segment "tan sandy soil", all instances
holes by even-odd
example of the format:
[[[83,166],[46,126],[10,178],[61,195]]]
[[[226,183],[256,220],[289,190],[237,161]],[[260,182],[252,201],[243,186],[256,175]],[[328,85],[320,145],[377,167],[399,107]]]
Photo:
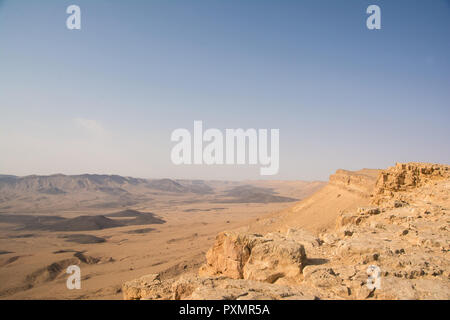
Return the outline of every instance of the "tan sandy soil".
[[[17,225],[0,223],[0,251],[11,252],[0,255],[0,299],[122,299],[121,285],[125,281],[151,273],[161,273],[162,277],[170,278],[182,272],[198,268],[204,261],[205,252],[212,244],[217,233],[226,229],[234,229],[248,224],[267,215],[292,206],[292,202],[270,203],[214,203],[219,195],[185,194],[171,195],[166,193],[157,195],[156,199],[126,208],[138,210],[142,212],[153,212],[156,216],[165,220],[166,224],[138,225],[92,231],[60,232],[53,232],[38,230],[17,230]],[[300,199],[312,193],[323,185],[320,181],[316,183],[271,181],[263,182],[248,181],[244,183],[231,183],[232,186],[249,184],[266,188],[273,188],[277,195]],[[93,209],[52,210],[52,207],[42,204],[38,211],[40,215],[56,215],[71,219],[82,215],[98,215],[111,213],[125,209],[124,207]],[[82,290],[68,290],[65,283],[68,276],[65,272],[67,265],[80,264],[82,276]],[[90,244],[77,244],[60,237],[80,234],[104,238],[106,242]],[[17,205],[29,214],[33,214],[33,203],[26,204],[17,200]],[[230,188],[229,184],[215,182],[216,193]],[[56,207],[67,208],[68,204],[55,195]],[[155,229],[148,232],[134,234],[128,232],[150,228]],[[13,206],[7,213],[15,212]]]

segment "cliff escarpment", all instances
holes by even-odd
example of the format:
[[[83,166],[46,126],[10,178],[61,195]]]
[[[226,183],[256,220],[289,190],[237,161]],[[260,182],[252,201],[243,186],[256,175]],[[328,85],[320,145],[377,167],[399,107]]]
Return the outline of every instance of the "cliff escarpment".
[[[124,299],[216,299],[239,300],[280,299],[450,299],[450,230],[448,218],[450,207],[450,181],[448,165],[408,163],[397,165],[380,172],[377,178],[373,177],[373,172],[369,175],[340,170],[330,178],[330,183],[317,193],[278,216],[274,215],[244,230],[229,231],[220,233],[206,256],[206,261],[196,274],[185,274],[178,278],[161,281],[157,275],[148,276],[123,284]],[[315,232],[298,227],[305,213],[310,216],[308,222],[327,227],[322,231],[317,227]],[[332,211],[326,212],[330,208],[337,205],[347,208]],[[335,222],[329,227],[330,217]]]

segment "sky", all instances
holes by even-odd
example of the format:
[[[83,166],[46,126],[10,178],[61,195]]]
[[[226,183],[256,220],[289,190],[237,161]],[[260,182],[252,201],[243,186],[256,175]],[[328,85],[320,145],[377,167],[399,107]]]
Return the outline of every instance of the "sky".
[[[369,0],[122,0],[48,0],[44,1],[0,0],[0,174],[26,175],[63,173],[68,174],[97,173],[152,178],[218,179],[278,179],[325,180],[337,169],[385,168],[399,162],[412,161],[450,163],[450,0],[403,0],[391,1]],[[205,128],[280,129],[280,167],[277,176],[260,177],[259,165],[227,166],[186,165],[176,166],[171,161],[171,133],[180,127],[192,131],[194,120],[202,120]],[[381,30],[370,30],[366,27],[367,7],[376,3],[381,9]],[[81,30],[68,30],[66,8],[73,3],[81,8]]]

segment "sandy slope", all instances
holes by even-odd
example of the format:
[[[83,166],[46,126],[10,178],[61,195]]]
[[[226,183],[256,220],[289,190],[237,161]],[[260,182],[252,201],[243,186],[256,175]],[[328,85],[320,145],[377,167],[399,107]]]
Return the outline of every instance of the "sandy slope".
[[[224,229],[241,227],[247,225],[264,216],[292,206],[292,202],[269,203],[218,203],[216,199],[222,199],[223,192],[237,186],[252,184],[259,188],[272,188],[277,196],[301,198],[312,193],[321,187],[323,183],[288,182],[285,186],[282,181],[228,183],[215,181],[211,183],[215,191],[215,194],[171,193],[149,190],[158,195],[152,200],[144,199],[140,204],[129,207],[105,208],[92,208],[91,204],[100,204],[104,201],[114,202],[114,197],[109,194],[104,195],[97,189],[93,189],[93,195],[89,196],[82,190],[76,193],[75,198],[87,200],[87,207],[77,206],[67,210],[73,203],[84,204],[73,200],[68,194],[56,195],[46,195],[46,199],[39,201],[39,215],[59,215],[69,219],[84,215],[106,215],[126,208],[155,213],[157,217],[167,221],[163,224],[139,225],[88,231],[74,231],[18,230],[19,226],[0,222],[0,251],[9,252],[0,255],[0,299],[119,299],[123,296],[120,291],[123,282],[150,273],[161,273],[163,277],[169,278],[189,270],[197,268],[204,260],[204,254],[213,242],[216,234]],[[70,264],[80,264],[82,273],[82,290],[67,291],[65,268]],[[8,214],[14,214],[14,204],[33,214],[34,202],[27,203],[29,199],[36,199],[40,196],[33,190],[23,203],[18,197],[7,200]],[[104,243],[82,244],[67,241],[67,235],[81,234],[106,239]],[[133,231],[149,228],[153,229],[146,233],[129,233]],[[132,192],[134,186],[129,186],[128,191],[134,198],[138,198]],[[139,194],[145,191],[141,187]],[[47,204],[56,203],[54,207]]]
[[[274,231],[285,231],[289,228],[301,228],[316,233],[323,232],[334,227],[337,216],[344,211],[354,209],[361,206],[367,205],[371,200],[369,195],[375,186],[376,179],[380,170],[363,169],[355,172],[340,170],[330,177],[330,181],[326,186],[297,204],[281,212],[275,214],[248,227],[249,232],[264,233]]]
[[[448,214],[450,202],[450,166],[446,165],[423,163],[399,163],[385,170],[363,170],[356,172],[339,170],[332,176],[327,186],[294,206],[244,227],[219,233],[206,255],[206,262],[195,273],[187,272],[173,279],[163,279],[157,275],[150,275],[124,283],[123,290],[124,299],[213,299],[240,300],[281,299],[437,299],[449,300],[450,296],[450,261],[448,256],[450,241]]]

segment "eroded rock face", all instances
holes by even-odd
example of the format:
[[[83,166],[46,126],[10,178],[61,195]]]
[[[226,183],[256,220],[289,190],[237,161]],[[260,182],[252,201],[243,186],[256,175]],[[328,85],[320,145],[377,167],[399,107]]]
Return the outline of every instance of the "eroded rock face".
[[[319,247],[321,244],[321,240],[316,236],[309,232],[305,230],[299,229],[288,229],[286,236],[289,239],[301,244],[306,248],[304,249],[310,249]]]
[[[179,280],[176,285],[175,292],[179,286],[184,288],[189,287],[190,295],[178,296],[183,299],[206,300],[280,300],[288,299],[305,300],[310,300],[317,299],[313,291],[307,288],[287,286],[287,285],[270,284],[258,281],[238,279],[230,279],[223,277],[209,277],[207,278],[190,275]]]
[[[419,163],[397,163],[396,166],[388,168],[388,169],[381,172],[377,180],[374,194],[375,196],[374,203],[379,203],[385,200],[393,197],[395,192],[410,190],[424,185],[431,182],[441,180],[446,180],[450,179],[450,166],[446,165]]]
[[[357,172],[338,169],[336,173],[330,176],[329,180],[329,184],[337,186],[346,190],[352,192],[356,193],[364,197],[368,197],[373,190],[373,186],[375,181],[376,174],[378,173],[378,170],[370,170],[368,169]]]
[[[244,267],[250,257],[251,251],[255,244],[262,241],[262,236],[258,235],[233,232],[224,232],[217,235],[216,240],[212,248],[207,252],[206,257],[207,263],[199,269],[200,275],[220,275],[235,279],[243,279]]]
[[[166,300],[171,298],[172,296],[170,288],[171,283],[168,281],[161,281],[158,274],[151,274],[142,277],[138,279],[130,281],[124,283],[122,287],[123,297],[126,300],[139,300],[149,298],[153,300]]]
[[[317,236],[300,229],[290,229],[285,235],[277,232],[261,235],[238,232],[225,232],[218,235],[214,244],[207,254],[207,262],[200,270],[199,275],[184,276],[175,280],[161,281],[154,275],[125,283],[123,289],[125,299],[133,299],[323,299],[450,299],[450,222],[448,216],[450,208],[450,181],[448,166],[414,164],[398,165],[383,172],[379,179],[375,206],[363,207],[343,212],[337,219],[335,229]],[[367,286],[370,266],[378,267],[381,286],[373,287]]]
[[[254,280],[272,283],[283,277],[298,277],[301,273],[302,269],[306,262],[306,253],[303,245],[279,233],[274,233],[264,236],[252,234],[229,232],[225,232],[218,235],[215,243],[206,256],[207,261],[205,265],[200,268],[199,274],[203,276],[224,276],[234,279],[243,279]]]
[[[299,277],[306,262],[306,254],[303,245],[280,234],[268,234],[254,245],[251,251],[250,257],[244,267],[243,279],[262,281],[270,283],[273,283],[279,279],[285,277],[294,278]]]
[[[171,280],[160,281],[158,275],[149,275],[136,280],[125,283],[123,287],[124,300],[134,300],[138,299],[145,300],[174,299],[172,300],[281,300],[285,299],[306,300],[312,300],[318,298],[314,295],[315,291],[309,288],[299,286],[295,288],[287,285],[271,284],[257,281],[238,279],[231,279],[224,277],[201,277],[194,274],[185,274],[175,281]]]

